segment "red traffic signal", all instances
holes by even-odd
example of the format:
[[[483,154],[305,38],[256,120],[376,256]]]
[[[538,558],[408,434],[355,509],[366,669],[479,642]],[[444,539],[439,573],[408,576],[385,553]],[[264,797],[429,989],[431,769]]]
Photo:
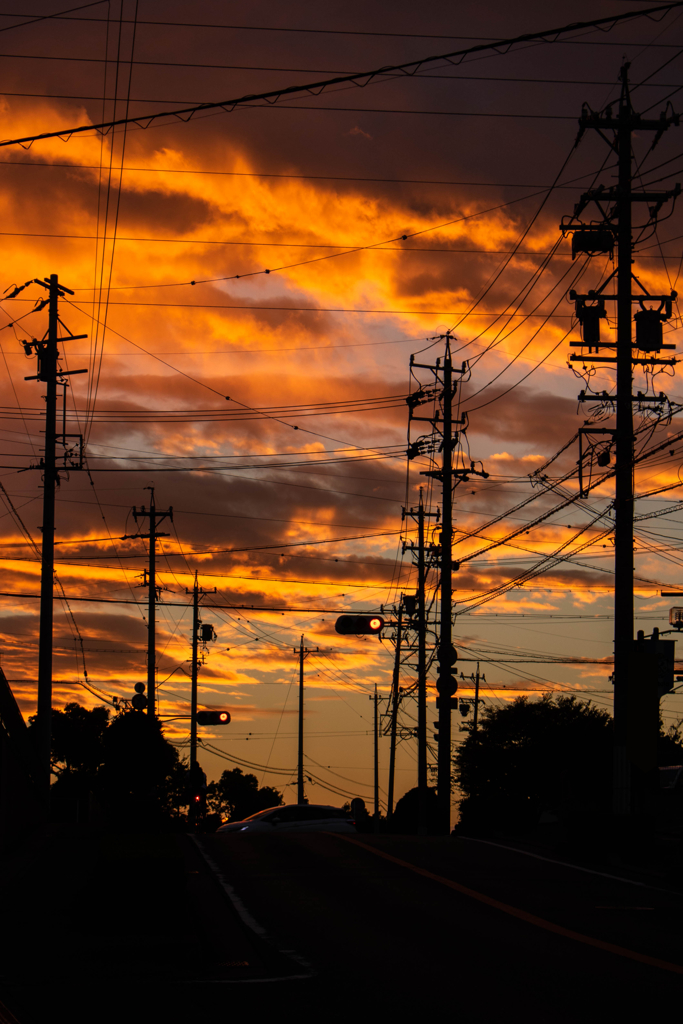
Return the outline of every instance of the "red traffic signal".
[[[226,725],[230,723],[231,719],[230,713],[226,711],[198,711],[196,716],[197,724],[202,725]]]
[[[384,625],[384,620],[381,616],[375,615],[364,614],[362,615],[342,615],[336,620],[335,629],[338,634],[347,635],[376,635],[380,633]]]

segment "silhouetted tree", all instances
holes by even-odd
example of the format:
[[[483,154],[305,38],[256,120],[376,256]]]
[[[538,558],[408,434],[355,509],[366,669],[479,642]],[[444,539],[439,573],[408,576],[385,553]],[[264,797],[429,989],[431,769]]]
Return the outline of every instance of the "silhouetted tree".
[[[474,734],[470,725],[468,738],[457,748],[454,760],[454,780],[463,794],[460,806],[460,829],[488,829],[519,830],[535,825],[544,811],[554,811],[565,820],[590,817],[609,807],[612,769],[612,719],[608,713],[574,697],[544,695],[539,701],[521,697],[506,706],[485,708],[481,716],[478,733]]]
[[[210,782],[207,788],[207,804],[209,811],[224,821],[239,821],[258,811],[283,804],[282,794],[273,787],[258,787],[258,779],[252,774],[244,774],[238,766],[231,770],[224,770],[218,782]]]
[[[683,720],[673,724],[665,731],[662,717],[660,712],[660,734],[658,740],[658,766],[663,767],[683,764]]]
[[[160,720],[143,713],[132,710],[118,714],[109,725],[103,735],[103,760],[97,774],[95,793],[108,813],[117,821],[143,828],[157,827],[170,820],[174,811],[174,792],[186,788],[187,767],[181,763],[177,750],[163,735]]]
[[[103,706],[89,710],[74,702],[66,705],[63,711],[52,710],[52,744],[51,765],[53,773],[59,776],[69,773],[83,773],[89,776],[93,776],[101,764],[103,757],[103,736],[109,722],[109,709]],[[33,733],[35,729],[36,715],[29,719],[29,732]]]
[[[181,762],[177,751],[163,736],[160,722],[139,711],[120,712],[111,720],[109,709],[102,706],[89,710],[74,702],[68,704],[63,711],[55,710],[52,716],[52,770],[57,777],[51,788],[53,812],[66,815],[69,820],[86,820],[93,798],[107,817],[125,826],[147,829],[167,826],[173,819],[178,820],[181,808],[187,804],[187,766]],[[29,732],[35,731],[35,717],[30,720]]]

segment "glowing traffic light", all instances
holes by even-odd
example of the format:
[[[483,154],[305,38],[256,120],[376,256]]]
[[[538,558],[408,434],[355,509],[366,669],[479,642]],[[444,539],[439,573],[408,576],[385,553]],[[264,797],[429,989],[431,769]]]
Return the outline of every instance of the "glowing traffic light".
[[[384,618],[377,615],[362,614],[364,615],[342,615],[336,620],[335,629],[338,634],[347,635],[376,635],[380,633],[384,625]]]
[[[226,711],[197,711],[196,721],[198,725],[226,725],[230,723],[231,719],[230,713]]]

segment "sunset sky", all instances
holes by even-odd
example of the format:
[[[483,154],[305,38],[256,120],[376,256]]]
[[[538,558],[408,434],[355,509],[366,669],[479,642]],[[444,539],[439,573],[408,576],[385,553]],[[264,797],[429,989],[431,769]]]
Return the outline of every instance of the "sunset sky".
[[[365,87],[348,85],[176,120],[0,148],[0,291],[55,273],[74,294],[59,310],[66,329],[89,338],[62,346],[64,368],[89,368],[68,388],[68,431],[85,435],[88,471],[65,474],[57,498],[58,589],[73,601],[55,603],[54,705],[127,697],[146,675],[146,610],[123,602],[142,601],[146,541],[121,538],[146,529],[131,516],[155,488],[157,506],[175,511],[161,546],[157,649],[161,715],[187,714],[191,616],[187,591],[198,571],[206,612],[218,634],[200,674],[200,703],[231,710],[229,729],[204,729],[200,760],[210,779],[238,763],[295,801],[298,642],[320,650],[306,660],[307,797],[314,802],[372,797],[372,692],[389,693],[394,649],[390,641],[336,636],[333,621],[341,611],[390,609],[402,592],[415,593],[416,575],[402,542],[416,537],[401,508],[416,504],[420,485],[435,511],[439,495],[427,487],[427,458],[407,462],[408,394],[429,377],[410,378],[409,361],[434,362],[450,329],[455,362],[470,361],[457,408],[470,416],[465,450],[489,472],[455,491],[455,641],[466,677],[481,663],[486,702],[561,688],[611,708],[610,665],[545,663],[564,658],[611,658],[613,553],[607,509],[613,481],[537,521],[578,492],[574,435],[592,411],[576,402],[580,389],[613,390],[613,370],[566,364],[579,335],[567,291],[595,287],[614,268],[608,256],[576,259],[558,227],[587,187],[614,183],[614,157],[596,132],[575,143],[583,102],[596,111],[619,97],[619,68],[630,60],[634,107],[650,117],[683,109],[683,7],[665,16],[474,55],[457,66],[432,61],[413,76],[381,76]],[[111,0],[24,25],[63,8],[38,0],[27,9],[0,3],[0,138],[11,139],[308,83],[649,6],[644,0],[572,0],[564,4],[350,2],[232,3]],[[47,330],[47,313],[30,311],[44,291],[35,284],[0,305],[2,440],[2,665],[26,717],[35,713],[41,505],[42,384],[23,380],[37,371],[21,344]],[[638,464],[636,573],[637,629],[668,628],[669,590],[682,589],[683,441],[664,442],[683,428],[683,414],[658,424],[637,415],[637,453],[665,446]],[[636,232],[636,275],[652,293],[675,290],[683,264],[681,215],[667,205],[656,234]],[[634,138],[639,185],[668,190],[683,176],[683,128],[673,127],[649,153],[652,135]],[[667,367],[653,379],[636,372],[636,387],[683,402],[678,375]],[[416,784],[416,743],[407,737],[399,746],[397,797]],[[187,753],[187,722],[168,723],[167,734]],[[667,725],[683,717],[681,697],[662,701]],[[545,571],[508,591],[497,589],[538,564]],[[552,492],[529,479],[560,451],[543,475],[558,483]],[[676,305],[664,340],[677,344],[681,322]],[[416,724],[415,701],[403,701],[404,730]],[[381,739],[383,794],[390,741]],[[408,666],[400,683],[409,688],[416,672]],[[561,560],[539,564],[562,545]],[[413,442],[428,425],[411,425]]]

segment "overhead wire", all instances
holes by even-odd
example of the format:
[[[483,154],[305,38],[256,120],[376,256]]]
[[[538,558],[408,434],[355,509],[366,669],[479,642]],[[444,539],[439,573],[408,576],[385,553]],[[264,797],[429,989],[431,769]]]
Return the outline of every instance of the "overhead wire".
[[[439,55],[353,74],[333,77],[299,86],[291,86],[256,94],[250,94],[230,99],[128,118],[121,118],[108,122],[79,126],[0,142],[0,146],[17,144],[27,146],[40,139],[55,138],[71,139],[75,134],[86,132],[109,132],[130,124],[144,130],[161,118],[172,117],[186,123],[196,115],[200,116],[211,111],[222,112],[232,111],[241,105],[262,100],[274,104],[281,100],[303,93],[319,94],[331,87],[355,86],[361,88],[393,76],[413,77],[427,64],[443,62],[457,67],[468,57],[488,51],[497,54],[534,41],[553,42],[563,34],[593,28],[603,28],[608,31],[621,22],[645,17],[653,21],[656,13],[663,17],[681,4],[680,0],[675,2],[585,22],[578,22],[535,33],[530,33],[503,40],[484,43]]]

